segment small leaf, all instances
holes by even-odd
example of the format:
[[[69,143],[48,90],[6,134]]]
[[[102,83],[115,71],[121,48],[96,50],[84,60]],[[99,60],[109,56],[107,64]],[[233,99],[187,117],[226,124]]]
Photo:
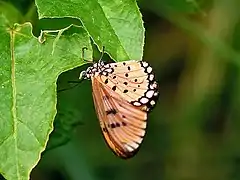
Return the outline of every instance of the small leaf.
[[[69,1],[55,0],[51,1],[47,0],[36,0],[37,5],[40,18],[53,17],[74,17],[79,18],[90,35],[95,43],[96,43],[101,50],[104,45],[106,50],[110,55],[111,57],[119,61],[132,59],[141,60],[143,54],[144,36],[144,32],[143,23],[141,19],[141,15],[135,1],[131,0],[90,0],[92,1],[84,0],[67,0]]]
[[[81,58],[82,48],[87,47],[87,59],[93,59],[90,55],[91,51],[91,46],[88,34],[80,27],[72,26],[58,32],[58,37],[45,32],[45,42],[41,44],[31,33],[32,29],[31,25],[28,23],[21,25],[9,26],[9,22],[5,16],[1,14],[0,19],[0,38],[1,36],[0,49],[1,53],[0,60],[0,100],[1,98],[0,110],[0,171],[6,179],[13,180],[22,180],[29,179],[30,172],[40,159],[40,154],[45,148],[49,135],[53,128],[53,122],[56,112],[56,81],[59,74],[64,71],[71,69],[84,63]],[[63,33],[69,31],[73,28],[75,33]]]

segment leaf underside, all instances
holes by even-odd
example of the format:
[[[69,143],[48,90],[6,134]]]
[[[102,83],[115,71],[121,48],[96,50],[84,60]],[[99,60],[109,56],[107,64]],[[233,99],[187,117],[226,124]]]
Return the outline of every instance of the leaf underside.
[[[36,2],[40,18],[55,17],[75,17],[79,18],[89,33],[94,42],[98,45],[99,49],[102,49],[102,46],[105,46],[105,49],[114,60],[120,61],[132,59],[137,60],[141,60],[143,55],[144,35],[144,29],[142,20],[141,15],[137,6],[136,2],[131,0],[121,0],[123,1],[115,0],[71,0],[67,1],[57,0],[53,1],[43,0],[37,0]]]

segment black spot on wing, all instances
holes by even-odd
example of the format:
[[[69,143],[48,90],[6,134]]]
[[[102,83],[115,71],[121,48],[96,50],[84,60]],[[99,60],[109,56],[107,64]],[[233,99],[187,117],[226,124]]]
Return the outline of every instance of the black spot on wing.
[[[122,122],[122,126],[126,126],[127,125],[126,122]]]
[[[102,128],[103,132],[107,132],[107,130],[104,126],[104,128]]]
[[[128,125],[124,122],[118,123],[120,122],[115,122],[117,123],[110,123],[106,126],[109,126],[107,127],[112,129],[124,126]],[[107,131],[106,128],[103,128],[103,131],[106,132]]]
[[[109,109],[111,110],[107,110],[106,113],[107,115],[112,114],[114,115],[118,112],[114,109]]]
[[[116,126],[113,122],[110,126],[112,128],[116,128]]]
[[[103,95],[103,100],[105,100],[105,101],[109,99],[109,96],[105,95],[104,97]]]

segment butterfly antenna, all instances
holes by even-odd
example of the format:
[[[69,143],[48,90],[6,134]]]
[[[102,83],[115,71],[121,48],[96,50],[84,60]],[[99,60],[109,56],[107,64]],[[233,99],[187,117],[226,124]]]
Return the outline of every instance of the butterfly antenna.
[[[99,60],[99,61],[103,61],[102,60],[105,50],[105,46],[103,46],[100,59]]]
[[[82,79],[78,81],[68,81],[68,83],[75,83],[75,85],[71,86],[71,87],[58,90],[57,93],[61,92],[72,89],[80,85],[80,83],[84,80]]]

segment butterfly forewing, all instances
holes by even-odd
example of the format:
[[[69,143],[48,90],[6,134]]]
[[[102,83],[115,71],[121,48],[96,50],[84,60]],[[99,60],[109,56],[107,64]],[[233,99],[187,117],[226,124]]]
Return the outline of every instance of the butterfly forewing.
[[[155,105],[158,95],[158,87],[151,67],[148,63],[141,61],[136,61],[133,60],[124,62],[106,64],[106,65],[101,62],[95,64],[85,72],[85,78],[91,78],[92,82],[93,96],[95,108],[105,140],[115,154],[123,158],[130,158],[137,152],[143,140],[147,125],[147,114]]]
[[[100,77],[101,81],[107,86],[109,87],[118,94],[122,96],[125,100],[131,103],[136,106],[146,105],[144,108],[147,110],[151,110],[154,106],[158,97],[158,89],[157,84],[155,80],[155,76],[152,71],[152,67],[148,63],[141,61],[137,61],[131,60],[133,61],[129,61],[117,63],[113,63],[106,65],[106,66],[114,70],[110,74],[109,72],[108,76],[104,76],[104,75]]]

